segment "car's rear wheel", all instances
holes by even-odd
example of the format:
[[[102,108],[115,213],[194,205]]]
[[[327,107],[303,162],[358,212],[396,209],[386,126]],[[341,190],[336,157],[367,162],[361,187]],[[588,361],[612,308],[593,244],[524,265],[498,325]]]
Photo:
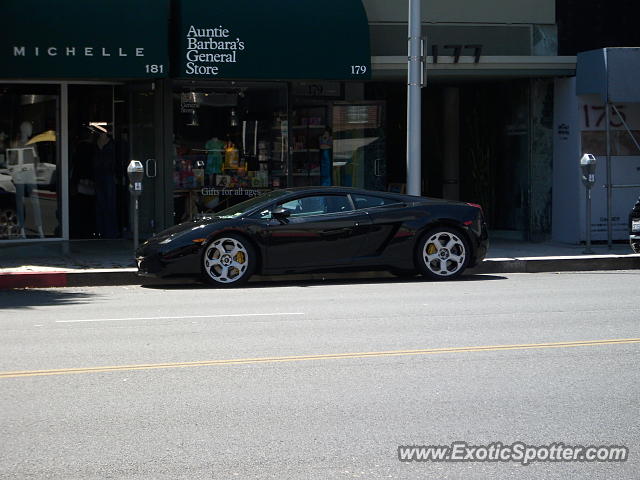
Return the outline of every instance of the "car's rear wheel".
[[[635,254],[640,254],[640,239],[631,239],[630,242],[631,247]]]
[[[238,235],[228,234],[214,239],[206,246],[202,256],[202,274],[205,281],[212,285],[223,287],[237,286],[247,282],[255,269],[256,261],[255,249],[250,241]]]
[[[424,276],[433,279],[452,279],[461,275],[468,265],[470,253],[469,245],[467,240],[462,233],[454,229],[447,227],[437,227],[426,232],[420,241],[417,249],[415,261],[417,267]]]

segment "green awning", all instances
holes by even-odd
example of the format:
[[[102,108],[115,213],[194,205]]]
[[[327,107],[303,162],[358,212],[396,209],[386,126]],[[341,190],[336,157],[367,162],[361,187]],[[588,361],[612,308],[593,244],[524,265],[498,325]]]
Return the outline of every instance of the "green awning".
[[[204,2],[200,0],[177,0],[176,15],[177,57],[172,75],[180,78],[235,79],[303,79],[335,80],[368,79],[371,75],[368,19],[361,0],[323,0],[318,2],[309,0],[213,0]]]
[[[2,26],[0,30],[0,78],[155,78],[168,76],[168,44],[169,0],[111,0],[99,2],[72,0],[1,0],[0,7]]]

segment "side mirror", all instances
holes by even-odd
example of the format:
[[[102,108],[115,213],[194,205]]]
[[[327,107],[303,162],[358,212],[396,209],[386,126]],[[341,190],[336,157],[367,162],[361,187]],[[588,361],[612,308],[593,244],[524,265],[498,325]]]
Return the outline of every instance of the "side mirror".
[[[281,220],[279,219],[284,219],[288,218],[291,214],[292,213],[288,210],[282,207],[276,207],[271,211],[272,217]]]

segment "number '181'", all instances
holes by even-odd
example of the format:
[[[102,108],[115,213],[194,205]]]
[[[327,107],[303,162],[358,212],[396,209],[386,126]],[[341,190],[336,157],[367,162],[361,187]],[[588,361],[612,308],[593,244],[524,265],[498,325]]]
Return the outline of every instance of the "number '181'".
[[[163,72],[164,68],[164,65],[160,64],[161,65],[153,64],[146,64],[145,67],[146,73],[154,73],[152,74],[161,73],[165,73]]]

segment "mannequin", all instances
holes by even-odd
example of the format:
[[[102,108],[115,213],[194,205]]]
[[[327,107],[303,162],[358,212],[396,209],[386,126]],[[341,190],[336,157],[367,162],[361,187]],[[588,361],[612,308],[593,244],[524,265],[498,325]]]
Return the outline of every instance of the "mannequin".
[[[114,142],[106,132],[100,132],[96,144],[96,150],[93,158],[95,179],[96,209],[96,216],[97,232],[100,238],[117,238],[118,234],[117,216],[116,209],[116,155]]]
[[[20,235],[21,238],[26,238],[25,227],[25,207],[24,200],[25,196],[30,196],[33,212],[33,219],[40,238],[44,238],[41,213],[39,199],[34,193],[37,183],[36,177],[38,158],[35,146],[26,146],[33,133],[33,127],[30,121],[23,121],[20,125],[20,134],[13,143],[12,148],[7,149],[8,158],[14,157],[9,166],[9,170],[16,188],[16,206]]]

